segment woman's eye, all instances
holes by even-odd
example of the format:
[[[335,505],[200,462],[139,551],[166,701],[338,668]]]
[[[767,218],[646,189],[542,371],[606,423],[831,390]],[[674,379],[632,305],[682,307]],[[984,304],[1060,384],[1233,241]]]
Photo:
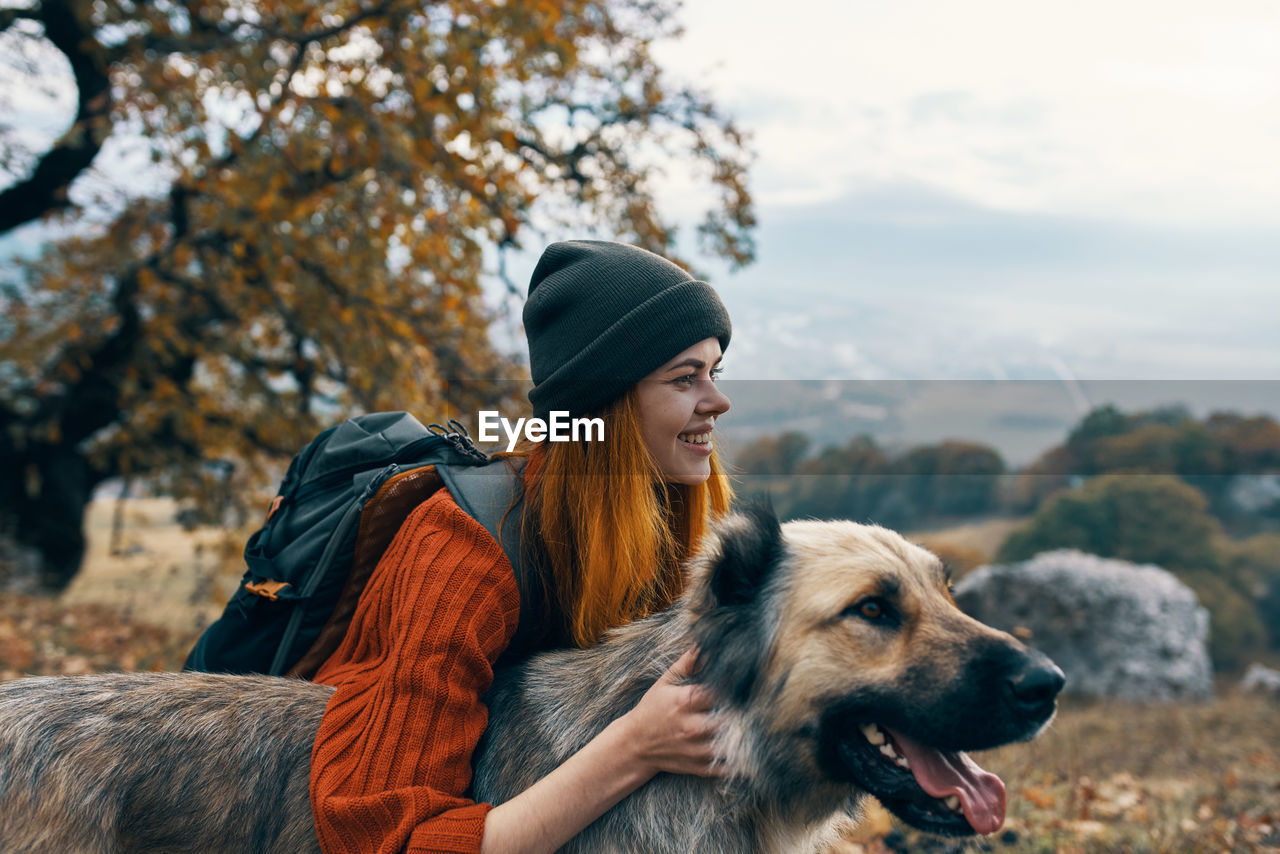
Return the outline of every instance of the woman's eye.
[[[691,386],[697,381],[697,377],[694,373],[677,378],[674,382]]]
[[[725,370],[721,367],[717,367],[712,369],[709,373],[710,377],[713,382],[718,380]]]

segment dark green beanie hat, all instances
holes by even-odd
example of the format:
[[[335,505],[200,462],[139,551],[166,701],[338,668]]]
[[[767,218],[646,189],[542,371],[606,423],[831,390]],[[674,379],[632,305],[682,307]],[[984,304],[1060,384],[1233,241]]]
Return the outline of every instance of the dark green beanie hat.
[[[530,353],[530,365],[534,387],[528,394],[537,417],[546,418],[551,411],[565,410],[573,417],[595,412],[627,391],[640,380],[695,343],[714,336],[724,350],[728,345],[732,331],[727,311],[710,284],[696,280],[676,264],[646,250],[621,243],[597,241],[570,241],[552,244],[544,252],[533,273],[523,315]]]

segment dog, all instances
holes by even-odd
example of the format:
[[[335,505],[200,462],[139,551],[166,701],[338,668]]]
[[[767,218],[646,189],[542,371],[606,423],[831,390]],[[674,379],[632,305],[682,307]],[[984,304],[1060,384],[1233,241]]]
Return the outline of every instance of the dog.
[[[572,852],[788,852],[821,849],[858,811],[868,793],[910,826],[958,837],[996,831],[1004,821],[1004,784],[963,753],[1034,738],[1052,719],[1064,675],[1043,655],[961,613],[950,596],[945,570],[937,557],[886,529],[849,522],[778,521],[768,509],[756,507],[722,521],[687,565],[686,593],[671,608],[613,631],[595,647],[546,653],[498,674],[487,696],[489,724],[474,759],[473,796],[501,804],[546,775],[635,703],[691,644],[699,649],[695,680],[714,692],[719,726],[715,747],[724,778],[659,774],[596,820],[561,850]],[[331,689],[296,679],[183,673],[30,678],[0,685],[0,850],[29,852],[318,852],[308,794],[310,749]]]

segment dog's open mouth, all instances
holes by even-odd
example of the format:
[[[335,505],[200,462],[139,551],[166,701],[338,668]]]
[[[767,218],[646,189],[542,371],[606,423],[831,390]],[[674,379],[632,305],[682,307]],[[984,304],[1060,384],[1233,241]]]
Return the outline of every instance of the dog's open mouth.
[[[861,738],[855,736],[842,741],[840,749],[845,761],[867,789],[889,810],[911,825],[930,832],[951,835],[989,834],[999,829],[1004,823],[1006,804],[1005,786],[999,777],[984,770],[964,753],[941,751],[922,744],[903,734],[873,723],[859,726]]]

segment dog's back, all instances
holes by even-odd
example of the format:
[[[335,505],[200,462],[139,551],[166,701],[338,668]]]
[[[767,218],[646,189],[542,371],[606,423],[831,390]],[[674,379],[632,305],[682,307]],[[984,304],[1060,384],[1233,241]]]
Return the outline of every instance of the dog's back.
[[[26,679],[0,685],[0,851],[58,854],[135,851],[160,852],[318,852],[307,787],[311,745],[331,689],[307,682],[264,677],[150,673]]]

